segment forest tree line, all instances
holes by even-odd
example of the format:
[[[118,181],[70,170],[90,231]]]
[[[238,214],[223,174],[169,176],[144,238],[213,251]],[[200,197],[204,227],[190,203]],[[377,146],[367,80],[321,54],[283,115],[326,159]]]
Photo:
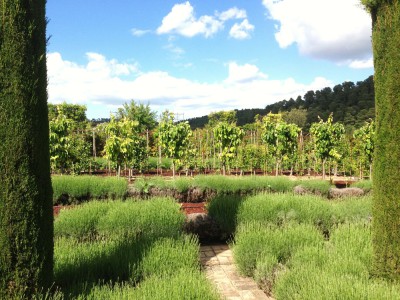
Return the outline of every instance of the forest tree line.
[[[279,113],[283,114],[285,120],[289,123],[294,123],[308,132],[311,124],[318,121],[318,116],[326,120],[332,112],[333,113],[335,121],[343,124],[349,133],[362,126],[364,122],[375,117],[374,84],[372,75],[363,81],[359,81],[355,83],[347,81],[337,85],[332,88],[328,87],[316,91],[310,90],[303,96],[299,95],[296,99],[290,98],[268,105],[264,108],[259,108],[235,110],[237,118],[237,125],[242,126],[248,124],[253,123],[256,115],[264,116],[271,112],[275,114]],[[188,121],[192,129],[203,128],[208,122],[208,115],[190,119]]]

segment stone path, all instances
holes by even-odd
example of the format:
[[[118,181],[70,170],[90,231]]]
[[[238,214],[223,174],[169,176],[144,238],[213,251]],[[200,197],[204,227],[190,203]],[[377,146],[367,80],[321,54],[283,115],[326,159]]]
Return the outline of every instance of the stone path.
[[[228,245],[213,245],[209,246],[201,246],[200,251],[200,259],[206,273],[207,278],[213,282],[214,282],[223,299],[230,300],[273,300],[273,298],[268,297],[263,291],[259,289],[253,279],[247,277],[243,277],[238,274],[236,267],[233,261],[232,251],[230,250]]]

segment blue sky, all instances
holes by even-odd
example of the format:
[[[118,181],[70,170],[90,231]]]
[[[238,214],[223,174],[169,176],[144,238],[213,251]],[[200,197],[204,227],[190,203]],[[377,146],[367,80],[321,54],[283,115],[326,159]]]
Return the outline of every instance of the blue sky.
[[[371,18],[362,8],[358,0],[203,0],[179,1],[163,0],[84,0],[47,0],[47,16],[49,20],[47,34],[51,37],[48,46],[49,103],[67,102],[86,105],[88,118],[108,117],[130,99],[150,105],[152,109],[160,113],[167,109],[187,118],[205,115],[213,111],[248,108],[262,108],[269,104],[292,97],[302,96],[309,90],[315,90],[349,81],[361,81],[373,74],[371,46]]]

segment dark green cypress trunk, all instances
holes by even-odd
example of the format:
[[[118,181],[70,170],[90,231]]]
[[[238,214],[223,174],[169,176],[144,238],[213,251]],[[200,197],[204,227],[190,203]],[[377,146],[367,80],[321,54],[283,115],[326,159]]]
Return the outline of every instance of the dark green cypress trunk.
[[[373,231],[374,269],[377,275],[400,280],[400,6],[399,1],[381,0],[371,9],[373,24],[373,36],[372,34],[374,56],[375,74],[376,124],[376,141],[374,162],[373,203]]]
[[[49,133],[47,101],[46,34],[45,0],[0,0],[0,7],[0,299],[29,297],[33,294],[49,287],[53,281],[53,231],[52,198],[49,157]]]

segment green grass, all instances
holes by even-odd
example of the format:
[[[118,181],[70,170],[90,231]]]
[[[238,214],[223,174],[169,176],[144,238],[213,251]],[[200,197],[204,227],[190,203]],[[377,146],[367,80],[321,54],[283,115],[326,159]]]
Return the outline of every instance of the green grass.
[[[64,175],[60,176],[52,176],[53,198],[53,204],[67,204],[78,203],[83,200],[93,199],[118,198],[123,198],[127,192],[128,184],[126,180],[122,178],[112,177],[106,177],[90,176],[86,175],[82,176],[77,176]]]
[[[167,198],[156,198],[151,200],[135,201],[131,200],[97,201],[88,202],[69,210],[62,210],[55,222],[55,284],[58,290],[54,295],[54,299],[183,299],[189,294],[189,299],[218,299],[217,294],[200,271],[198,255],[198,239],[183,233],[184,216],[180,211],[180,207],[174,200]]]

